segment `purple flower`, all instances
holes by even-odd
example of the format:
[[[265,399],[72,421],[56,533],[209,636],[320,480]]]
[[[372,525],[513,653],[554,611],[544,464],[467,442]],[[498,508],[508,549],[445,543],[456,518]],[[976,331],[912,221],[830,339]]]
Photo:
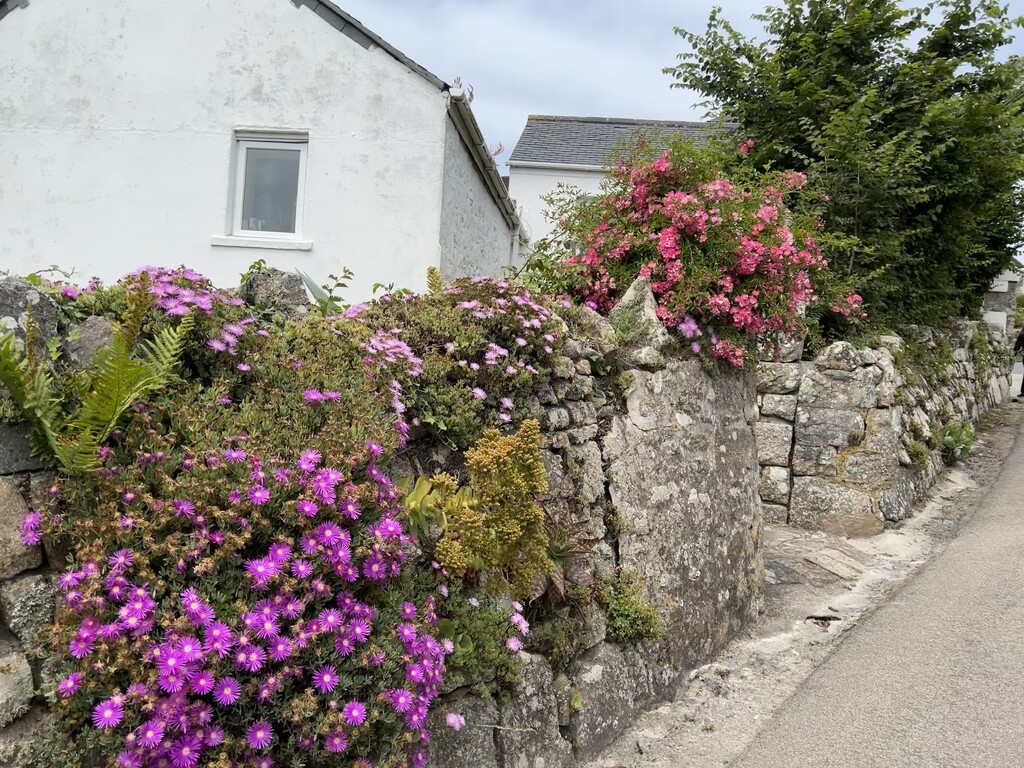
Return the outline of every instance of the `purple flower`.
[[[246,739],[248,743],[253,749],[262,750],[269,746],[273,739],[273,731],[269,722],[265,721],[259,721],[251,726],[246,733]]]
[[[683,321],[677,327],[677,329],[685,338],[690,339],[701,336],[702,333],[694,318],[689,315],[685,315]]]
[[[487,398],[487,394],[482,388],[476,387],[478,388],[473,388],[471,393],[474,398],[478,400],[484,400]]]
[[[228,449],[223,451],[222,455],[225,460],[230,463],[238,463],[244,461],[247,455],[244,451],[237,449]]]
[[[397,689],[387,693],[387,695],[394,709],[399,713],[405,713],[412,707],[414,700],[412,695],[407,689]]]
[[[396,628],[396,633],[403,642],[407,645],[415,641],[417,633],[415,626],[409,623],[401,623]]]
[[[296,502],[296,510],[305,517],[313,517],[318,513],[318,508],[315,502],[305,499],[301,499]]]
[[[165,732],[165,728],[162,722],[156,719],[152,719],[145,722],[139,729],[137,733],[138,743],[142,746],[148,748],[156,747],[162,741]]]
[[[213,675],[205,670],[197,673],[191,678],[190,683],[193,692],[199,695],[204,695],[210,693],[214,688],[216,681]]]
[[[58,691],[63,698],[69,698],[75,694],[80,686],[82,677],[81,673],[75,672],[59,682],[57,687]]]
[[[336,687],[339,681],[339,677],[336,667],[325,665],[317,669],[313,676],[313,686],[321,693],[328,693]]]
[[[456,731],[460,730],[465,725],[465,721],[464,717],[456,713],[448,713],[445,718],[445,722],[448,727]]]
[[[341,513],[350,519],[355,520],[360,517],[361,511],[357,502],[353,499],[346,499],[340,506]]]
[[[342,618],[340,613],[334,609],[326,609],[319,614],[318,619],[325,630],[329,632],[336,632],[342,625]]]
[[[402,618],[409,620],[415,619],[417,612],[417,610],[414,604],[410,602],[405,602],[401,605],[400,612]]]
[[[368,639],[370,634],[370,626],[368,622],[362,619],[353,619],[348,626],[348,631],[355,642],[363,643]]]
[[[360,725],[366,720],[366,709],[364,705],[358,701],[353,700],[348,702],[343,708],[342,713],[345,720],[349,725],[356,726]]]
[[[316,450],[305,450],[296,462],[296,466],[300,469],[307,472],[311,472],[315,470],[322,458],[320,452]]]
[[[304,579],[309,577],[313,571],[312,565],[306,560],[302,559],[298,559],[293,562],[291,566],[291,573],[295,578]]]
[[[521,650],[523,646],[521,641],[516,637],[509,637],[506,641],[506,646],[509,650],[513,652],[517,652]]]
[[[325,747],[329,752],[336,753],[343,752],[347,747],[347,740],[344,734],[340,731],[332,731],[325,737]]]
[[[279,662],[289,658],[293,652],[293,645],[289,639],[279,637],[274,642],[270,655],[273,660]]]
[[[123,715],[123,710],[122,706],[111,699],[108,699],[97,704],[92,713],[92,721],[95,727],[99,729],[105,729],[115,727],[121,722]]]
[[[303,399],[308,402],[318,402],[323,400],[323,394],[319,390],[313,389],[308,389],[303,392]]]
[[[213,697],[218,704],[224,706],[229,706],[236,702],[240,696],[240,686],[237,680],[232,677],[225,677],[220,680],[215,687]]]
[[[515,626],[520,633],[525,636],[529,633],[529,624],[522,615],[517,613],[510,618],[510,622]]]
[[[191,768],[197,765],[200,756],[202,745],[196,737],[189,735],[177,740],[172,744],[171,751],[171,756],[172,762],[175,768]]]
[[[342,530],[335,523],[322,523],[316,530],[318,542],[326,547],[331,547],[341,542],[343,537]]]
[[[264,487],[260,486],[253,486],[249,488],[247,495],[250,502],[257,506],[261,506],[270,500],[270,491]]]

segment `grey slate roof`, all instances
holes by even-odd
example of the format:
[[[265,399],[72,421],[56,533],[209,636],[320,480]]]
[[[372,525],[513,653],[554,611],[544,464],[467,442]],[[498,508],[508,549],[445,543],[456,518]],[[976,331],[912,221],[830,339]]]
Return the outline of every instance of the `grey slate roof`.
[[[736,124],[675,121],[666,121],[589,117],[531,115],[508,161],[510,166],[526,163],[537,163],[599,167],[604,165],[616,144],[640,131],[653,138],[677,133],[698,140],[713,134],[738,128]]]
[[[28,5],[29,0],[0,0],[0,19],[1,19],[17,7],[23,7]]]

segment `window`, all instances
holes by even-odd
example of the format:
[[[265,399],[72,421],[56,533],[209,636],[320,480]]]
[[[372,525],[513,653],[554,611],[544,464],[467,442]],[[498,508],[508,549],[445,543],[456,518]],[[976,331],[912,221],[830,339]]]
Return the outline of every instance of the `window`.
[[[237,236],[284,239],[298,239],[301,235],[306,160],[308,137],[245,137],[239,136],[236,140],[234,197],[233,204],[232,234]]]

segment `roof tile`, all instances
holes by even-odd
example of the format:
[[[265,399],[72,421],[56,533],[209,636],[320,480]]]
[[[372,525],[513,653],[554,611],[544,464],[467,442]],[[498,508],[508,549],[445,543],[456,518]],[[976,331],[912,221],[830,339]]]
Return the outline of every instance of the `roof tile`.
[[[509,166],[521,163],[543,163],[588,166],[604,166],[616,144],[642,131],[653,138],[677,134],[699,140],[719,132],[738,128],[737,124],[706,122],[666,121],[588,117],[531,115],[509,159]]]

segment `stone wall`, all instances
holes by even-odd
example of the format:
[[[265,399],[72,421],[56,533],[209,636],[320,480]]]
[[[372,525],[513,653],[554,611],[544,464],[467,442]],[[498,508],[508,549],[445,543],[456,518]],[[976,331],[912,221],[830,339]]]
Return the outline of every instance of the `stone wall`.
[[[30,654],[40,630],[54,620],[56,607],[55,570],[63,565],[63,555],[52,546],[23,546],[20,535],[22,518],[48,493],[57,478],[29,454],[28,429],[23,425],[0,422],[0,765],[7,765],[16,755],[23,740],[30,738],[47,715],[37,690],[44,681],[45,670]],[[57,309],[55,304],[23,280],[0,279],[0,333],[13,332],[18,344],[24,344],[28,305],[32,304],[32,316],[42,334],[51,339],[57,332]]]
[[[1005,401],[1011,387],[1003,334],[993,334],[975,322],[961,321],[946,335],[923,328],[908,328],[909,344],[894,336],[883,336],[876,347],[857,349],[847,342],[834,343],[811,362],[764,363],[759,367],[757,388],[760,419],[756,427],[761,478],[760,488],[765,520],[855,537],[881,532],[885,522],[900,521],[933,483],[943,463],[937,441],[942,426],[951,420],[977,422],[994,405]]]
[[[484,680],[453,681],[434,711],[431,765],[446,768],[555,768],[575,766],[595,756],[651,706],[669,697],[688,671],[710,659],[757,614],[764,575],[760,554],[761,521],[754,429],[756,415],[754,377],[725,367],[706,372],[698,361],[676,359],[669,338],[653,314],[653,297],[643,283],[623,301],[622,311],[635,314],[634,324],[645,330],[627,347],[618,347],[610,324],[587,309],[574,316],[563,356],[555,360],[550,384],[539,389],[524,415],[540,419],[550,491],[542,501],[552,516],[571,519],[597,545],[573,561],[567,581],[593,587],[624,570],[638,574],[668,630],[659,642],[614,643],[609,637],[604,610],[598,603],[553,605],[544,611],[543,622],[570,629],[559,667],[553,667],[536,623],[522,655],[524,679],[519,689],[482,698],[474,692]],[[39,689],[45,672],[27,658],[38,631],[52,620],[55,602],[52,576],[65,560],[52,546],[23,548],[19,535],[21,519],[37,498],[49,490],[55,478],[29,456],[25,428],[0,422],[0,713],[0,767],[46,715]],[[24,339],[25,304],[34,303],[33,317],[48,337],[56,335],[56,311],[29,284],[0,279],[0,323]],[[462,457],[441,444],[414,444],[392,471],[397,477],[459,467]],[[286,309],[295,296],[303,296],[301,284],[282,276],[266,278],[242,293],[252,303]],[[89,321],[61,344],[68,363],[85,364],[110,329]],[[468,723],[458,733],[443,726],[446,711],[459,711]]]
[[[541,419],[550,490],[544,506],[555,515],[569,515],[600,541],[588,557],[579,559],[570,576],[576,584],[590,584],[626,569],[643,577],[647,597],[656,605],[668,629],[661,641],[623,644],[608,640],[604,610],[597,603],[583,607],[574,618],[572,660],[556,669],[529,642],[523,655],[525,684],[509,695],[480,699],[467,686],[453,692],[437,706],[437,723],[448,708],[462,713],[469,725],[458,733],[437,727],[430,765],[445,768],[569,768],[594,758],[655,703],[670,698],[687,672],[713,658],[757,614],[763,583],[754,422],[756,416],[754,382],[748,374],[723,368],[705,372],[699,361],[673,359],[670,341],[653,318],[653,297],[643,290],[634,305],[629,294],[623,303],[649,331],[626,348],[617,348],[608,322],[585,309],[554,369],[553,385],[539,392],[531,414]],[[451,466],[446,450],[435,447],[417,453],[411,463],[430,470]]]

